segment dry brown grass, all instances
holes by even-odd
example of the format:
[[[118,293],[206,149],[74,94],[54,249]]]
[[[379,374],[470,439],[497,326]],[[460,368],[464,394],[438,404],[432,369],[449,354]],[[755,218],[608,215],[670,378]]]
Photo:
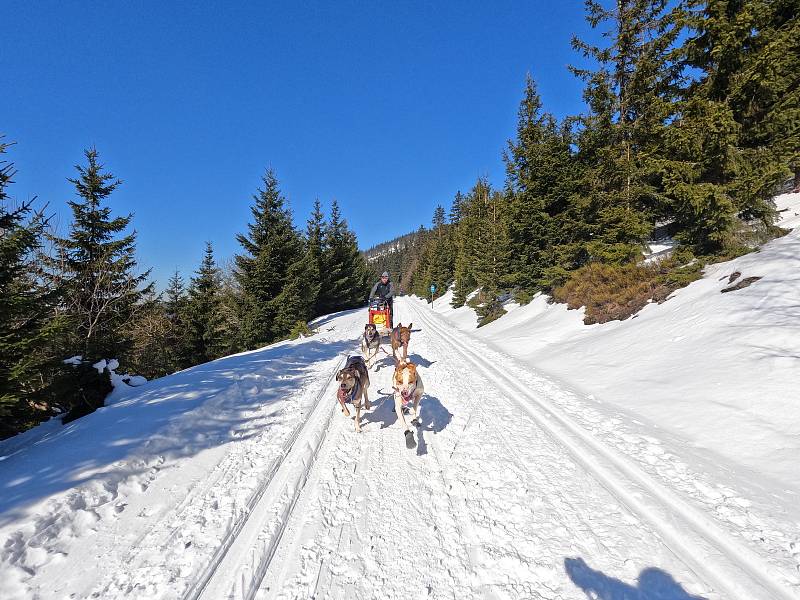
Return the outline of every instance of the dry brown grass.
[[[667,261],[652,265],[637,264],[615,265],[591,263],[573,272],[567,281],[561,286],[553,290],[553,300],[566,303],[571,310],[586,306],[585,324],[590,324],[627,319],[651,302],[664,302],[671,292],[695,279],[699,276],[699,268],[685,272],[686,267],[676,267],[670,262]]]

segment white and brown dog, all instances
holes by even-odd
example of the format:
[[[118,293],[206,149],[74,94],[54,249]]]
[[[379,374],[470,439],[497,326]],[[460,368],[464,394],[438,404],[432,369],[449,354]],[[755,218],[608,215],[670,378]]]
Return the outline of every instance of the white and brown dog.
[[[381,337],[375,324],[370,323],[365,325],[364,333],[361,339],[361,350],[364,356],[366,362],[367,368],[371,368],[373,362],[377,357],[381,343]]]
[[[417,367],[414,363],[406,361],[398,361],[393,378],[395,409],[398,419],[403,424],[407,448],[413,448],[416,444],[413,433],[407,424],[404,416],[410,403],[413,407],[414,417],[410,424],[420,427],[419,410],[420,400],[425,391],[421,376],[417,371]]]
[[[367,366],[363,358],[359,356],[349,356],[345,365],[336,375],[336,380],[340,382],[337,392],[337,399],[345,416],[349,417],[350,413],[346,406],[346,402],[350,402],[355,407],[355,432],[361,432],[360,417],[363,399],[363,407],[368,410],[371,408],[368,396],[368,390],[370,383]]]

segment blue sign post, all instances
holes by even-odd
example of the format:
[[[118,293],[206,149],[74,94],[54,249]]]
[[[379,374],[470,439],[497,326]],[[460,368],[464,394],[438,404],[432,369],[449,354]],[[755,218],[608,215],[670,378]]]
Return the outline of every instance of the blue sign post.
[[[431,284],[430,288],[431,298],[431,306],[433,310],[433,303],[434,299],[433,297],[437,289],[435,284]]]

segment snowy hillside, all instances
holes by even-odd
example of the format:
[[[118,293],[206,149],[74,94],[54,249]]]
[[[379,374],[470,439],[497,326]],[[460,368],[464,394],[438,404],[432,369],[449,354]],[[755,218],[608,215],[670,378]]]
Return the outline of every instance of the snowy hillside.
[[[593,408],[583,416],[584,424],[627,453],[638,453],[664,476],[693,470],[719,485],[691,484],[686,492],[712,510],[775,557],[784,555],[787,567],[800,571],[800,395],[796,389],[800,358],[800,194],[786,194],[776,199],[783,227],[796,229],[749,255],[707,267],[703,279],[675,292],[665,304],[648,306],[632,319],[588,326],[583,324],[583,310],[571,311],[540,296],[526,306],[508,305],[509,315],[478,329],[476,314],[470,307],[450,308],[451,293],[436,302],[433,309],[453,325],[489,345],[569,385]],[[746,288],[721,294],[734,273],[741,273],[733,283],[749,277],[762,278]],[[649,458],[647,436],[657,436],[665,446]],[[664,461],[665,449],[673,460]]]
[[[471,309],[452,310],[440,299],[433,308],[417,298],[398,298],[396,321],[415,324],[409,351],[426,385],[416,449],[407,450],[391,397],[392,360],[384,354],[370,373],[373,408],[362,417],[362,434],[337,410],[334,376],[348,354],[354,354],[368,314],[362,309],[320,318],[315,336],[217,360],[131,389],[97,412],[65,426],[53,421],[0,444],[0,595],[1,599],[58,598],[422,598],[664,600],[784,600],[800,598],[800,474],[792,463],[800,442],[800,408],[792,388],[797,370],[800,230],[753,254],[710,268],[703,279],[625,322],[585,327],[580,312],[537,300],[476,331]],[[763,278],[743,290],[720,294],[732,271]],[[800,196],[785,197],[787,224],[800,224]]]

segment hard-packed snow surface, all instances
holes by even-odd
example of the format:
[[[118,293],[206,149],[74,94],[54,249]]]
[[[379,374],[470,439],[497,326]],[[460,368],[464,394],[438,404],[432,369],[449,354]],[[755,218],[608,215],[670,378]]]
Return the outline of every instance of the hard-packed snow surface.
[[[348,354],[356,354],[367,310],[352,311],[320,319],[315,336],[225,358],[129,389],[117,388],[112,405],[63,427],[56,420],[0,444],[0,598],[262,598],[421,598],[663,600],[800,598],[798,476],[788,460],[797,456],[797,407],[789,373],[797,373],[797,236],[793,233],[752,255],[710,268],[706,277],[628,322],[589,327],[580,324],[580,313],[536,301],[477,331],[469,322],[471,311],[398,298],[396,321],[414,322],[409,352],[426,384],[416,448],[408,450],[391,398],[392,360],[384,353],[370,372],[372,409],[363,414],[361,435],[338,409],[334,376]],[[733,269],[763,278],[744,290],[719,294]]]

